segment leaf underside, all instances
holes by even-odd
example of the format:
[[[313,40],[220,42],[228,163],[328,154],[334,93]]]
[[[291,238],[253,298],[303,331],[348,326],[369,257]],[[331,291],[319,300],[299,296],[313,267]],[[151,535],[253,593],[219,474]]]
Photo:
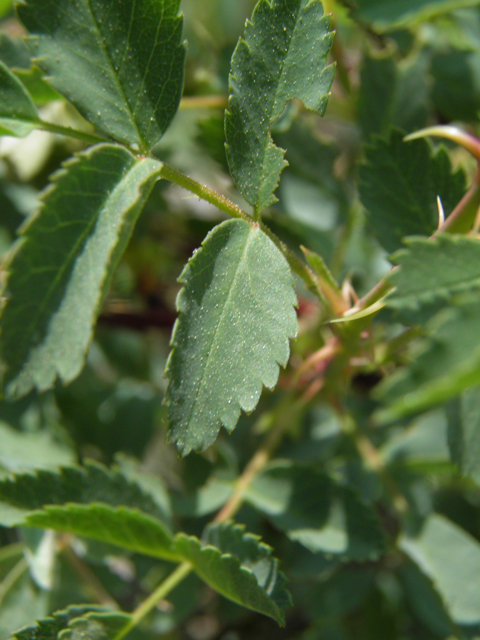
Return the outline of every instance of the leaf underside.
[[[330,19],[323,16],[323,8],[320,0],[261,0],[256,6],[251,21],[247,25],[244,38],[240,39],[233,55],[230,79],[230,98],[225,120],[227,158],[232,175],[243,196],[258,212],[277,201],[273,194],[278,184],[281,172],[286,165],[284,151],[275,146],[270,135],[270,126],[281,114],[289,100],[299,98],[306,107],[323,115],[326,107],[333,78],[334,68],[326,65],[327,56],[332,44],[333,35],[330,31]]]
[[[440,300],[446,301],[454,294],[480,288],[480,241],[476,238],[450,234],[441,234],[432,239],[420,238],[408,238],[403,241],[408,247],[395,253],[390,259],[401,268],[392,271],[389,280],[396,290],[386,300],[387,306],[396,309],[419,309],[423,304],[427,304]]]
[[[39,119],[37,110],[30,96],[24,86],[2,61],[0,61],[0,135],[24,136],[34,129]]]
[[[373,144],[365,146],[366,164],[360,168],[359,179],[359,189],[361,202],[369,214],[369,225],[372,232],[383,247],[390,253],[402,247],[402,238],[413,235],[430,236],[438,229],[438,217],[437,196],[441,198],[446,215],[448,216],[465,194],[465,174],[460,170],[453,173],[449,158],[443,147],[433,154],[430,144],[425,139],[403,142],[403,132],[393,129],[388,139],[376,138]]]
[[[182,17],[178,14],[180,0],[123,0],[119,2],[106,2],[99,0],[27,0],[18,7],[18,16],[32,36],[28,40],[35,62],[47,75],[51,84],[74,104],[83,116],[100,130],[122,142],[138,145],[140,150],[148,150],[160,139],[176,112],[180,101],[183,87],[185,48],[182,42]]]
[[[136,159],[127,149],[106,144],[96,146],[70,160],[54,178],[54,183],[43,193],[43,206],[25,227],[6,267],[9,274],[6,286],[7,302],[1,315],[0,355],[7,370],[5,378],[7,393],[11,395],[23,395],[35,386],[41,391],[52,387],[58,374],[64,383],[73,380],[81,370],[100,306],[108,289],[113,271],[129,239],[135,223],[159,175],[161,163],[152,159]]]
[[[171,426],[169,436],[184,456],[192,450],[203,450],[213,443],[222,425],[230,432],[235,428],[241,409],[250,413],[257,405],[263,385],[271,389],[278,383],[279,365],[286,366],[289,355],[289,339],[296,335],[298,325],[294,308],[296,301],[290,269],[281,252],[258,226],[242,220],[230,220],[219,225],[208,235],[203,244],[186,266],[179,280],[184,285],[177,298],[178,317],[172,337],[172,349],[167,366],[167,375],[170,380],[166,398]]]
[[[451,617],[457,624],[472,625],[480,623],[480,605],[477,588],[480,569],[480,546],[477,540],[471,536],[457,525],[440,515],[434,513],[428,517],[417,537],[403,537],[400,542],[400,546],[432,581],[442,598]]]

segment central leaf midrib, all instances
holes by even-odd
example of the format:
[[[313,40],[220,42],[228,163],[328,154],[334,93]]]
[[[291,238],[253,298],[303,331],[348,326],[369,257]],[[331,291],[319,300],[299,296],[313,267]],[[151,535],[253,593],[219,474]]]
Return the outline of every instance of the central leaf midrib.
[[[25,331],[23,335],[27,337],[28,342],[39,319],[43,314],[46,307],[53,293],[62,279],[65,272],[78,254],[78,248],[87,241],[91,234],[91,230],[96,224],[101,213],[105,208],[105,204],[110,198],[112,194],[118,187],[130,170],[135,165],[131,165],[123,171],[120,179],[111,191],[108,191],[105,197],[98,208],[96,213],[87,224],[85,229],[78,238],[71,251],[58,271],[57,275],[45,294],[42,304],[38,308],[37,312],[32,317],[32,321]],[[55,314],[58,313],[58,307]]]
[[[296,27],[297,29],[298,15],[301,9],[301,0],[299,0],[298,8],[295,17],[295,24],[288,38],[288,46],[279,66],[279,73],[277,76],[278,80],[276,84],[276,88],[269,112],[268,123],[265,129],[265,143],[263,148],[263,152],[261,165],[262,169],[265,168],[265,159],[271,138],[270,135],[270,130],[272,123],[272,116],[277,100],[278,92],[283,73],[289,53],[291,44]],[[262,178],[265,174],[265,170],[261,172]],[[258,196],[257,201],[258,203]]]
[[[99,47],[103,50],[105,56],[110,64],[111,70],[119,89],[121,95],[127,108],[127,110],[130,115],[132,124],[133,124],[137,134],[138,141],[143,148],[145,141],[139,130],[137,122],[122,85],[113,65],[113,61],[110,56],[106,45],[106,41],[102,37],[102,33],[99,26],[92,9],[91,0],[86,0],[95,29],[96,34],[98,38]],[[130,40],[127,40],[126,47],[127,49],[130,44]],[[129,24],[129,29],[132,27]]]
[[[228,295],[225,301],[221,315],[218,321],[210,344],[209,353],[210,354],[207,358],[207,363],[202,372],[198,386],[196,391],[194,400],[191,406],[191,410],[189,416],[188,424],[190,424],[192,418],[195,413],[195,409],[199,398],[200,392],[204,390],[204,384],[203,384],[213,351],[217,341],[220,326],[223,324],[226,309],[229,305],[231,299],[236,297],[236,293],[234,293],[236,282],[239,276],[240,268],[247,252],[249,246],[253,240],[253,232],[252,228],[249,228],[248,233],[248,237],[241,255],[239,258],[229,291]],[[215,420],[221,420],[218,416]]]

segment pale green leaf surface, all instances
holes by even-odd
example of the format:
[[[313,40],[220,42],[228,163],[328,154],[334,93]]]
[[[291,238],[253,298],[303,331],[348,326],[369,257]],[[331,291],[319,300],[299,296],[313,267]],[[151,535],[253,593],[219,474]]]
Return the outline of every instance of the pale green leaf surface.
[[[16,473],[37,468],[53,468],[75,463],[75,456],[73,451],[64,445],[56,441],[48,431],[44,430],[36,432],[20,432],[0,421],[0,478],[2,470]]]
[[[63,506],[45,506],[40,510],[27,515],[21,525],[52,529],[94,539],[109,544],[115,545],[124,549],[154,557],[170,560],[177,560],[179,556],[172,548],[173,539],[170,533],[159,519],[141,512],[137,508],[113,507],[105,504],[93,503],[86,505],[69,503]]]
[[[131,507],[164,521],[165,517],[163,509],[148,492],[116,470],[110,470],[100,465],[91,463],[84,467],[65,467],[58,471],[44,470],[12,476],[0,481],[0,524],[6,527],[21,523],[30,512],[41,509],[46,505],[56,505],[60,506],[71,503],[87,505],[91,503],[102,503],[111,507]],[[15,515],[9,518],[9,505],[15,511]]]
[[[231,220],[218,225],[207,237],[202,246],[188,263],[179,280],[184,286],[177,297],[177,307],[180,313],[173,332],[172,343],[173,348],[167,366],[167,374],[170,380],[166,398],[171,426],[169,437],[183,454],[206,448],[213,443],[222,424],[229,432],[235,428],[241,409],[250,413],[257,405],[263,385],[271,389],[278,383],[279,365],[286,366],[289,355],[289,339],[297,334],[297,322],[294,306],[296,302],[292,277],[288,264],[279,250],[257,225],[241,220]]]
[[[444,148],[432,153],[430,144],[424,138],[407,143],[403,141],[403,133],[393,129],[388,139],[376,138],[373,144],[365,147],[366,162],[360,169],[360,198],[369,215],[369,226],[381,245],[390,253],[402,247],[402,237],[413,235],[430,236],[438,229],[437,195],[441,198],[446,215],[448,216],[465,194],[465,176],[462,170],[453,173],[449,158]]]
[[[1,60],[0,62],[0,135],[25,136],[33,130],[39,121],[39,115],[31,97],[21,82],[8,68]]]
[[[478,597],[478,577],[480,573],[480,543],[459,527],[442,516],[435,514],[429,516],[418,535],[414,537],[403,536],[399,545],[431,580],[439,593],[448,612],[455,622],[462,624],[476,624],[480,622],[480,601]]]
[[[297,97],[310,109],[323,114],[327,104],[334,71],[332,66],[326,67],[327,56],[332,44],[329,18],[323,16],[323,8],[320,0],[260,0],[255,8],[251,22],[247,22],[245,34],[239,41],[232,58],[229,105],[225,120],[227,158],[232,175],[243,196],[258,212],[277,201],[273,194],[278,184],[281,172],[286,165],[284,151],[274,145],[270,133],[270,127],[281,114],[289,100]]]
[[[285,622],[284,610],[291,605],[290,595],[285,587],[286,579],[278,568],[278,560],[271,557],[272,549],[259,541],[258,537],[244,532],[244,527],[230,523],[213,524],[206,529],[204,545],[196,538],[177,533],[175,551],[193,565],[195,572],[208,584],[222,595],[241,605],[269,616],[283,626]]]
[[[433,329],[430,336],[422,340],[413,353],[414,358],[411,364],[398,370],[388,377],[377,387],[376,397],[389,405],[385,408],[376,412],[376,421],[383,423],[389,422],[404,416],[421,411],[445,402],[461,393],[467,388],[480,382],[480,345],[478,339],[478,329],[480,321],[480,301],[475,300],[464,302],[443,312],[432,320]]]
[[[432,239],[420,238],[408,238],[403,241],[408,247],[395,253],[390,259],[401,268],[393,270],[389,278],[390,283],[395,287],[395,291],[387,297],[386,302],[389,307],[396,309],[419,309],[422,305],[441,300],[447,301],[453,294],[473,289],[480,289],[480,242],[477,238],[467,237],[463,235],[441,234]]]
[[[457,463],[462,474],[469,476],[480,485],[480,387],[476,386],[466,390],[460,397],[448,403],[446,409],[448,424],[448,439],[452,460]]]
[[[464,7],[477,6],[479,0],[355,0],[355,8],[354,13],[357,17],[370,23],[379,31],[386,31],[426,19]]]
[[[136,159],[127,149],[106,144],[94,147],[71,160],[54,178],[54,183],[43,193],[43,204],[37,214],[27,223],[7,265],[9,273],[5,291],[8,298],[1,317],[0,354],[7,370],[5,380],[8,394],[23,395],[34,386],[41,390],[50,389],[58,375],[64,383],[73,380],[81,370],[91,338],[95,321],[115,268],[132,232],[135,222],[159,175],[161,163],[152,159]]]
[[[18,7],[18,16],[32,36],[28,41],[35,61],[48,76],[52,85],[73,103],[84,117],[102,131],[120,141],[137,145],[141,149],[149,149],[160,139],[175,114],[182,94],[184,70],[185,48],[182,42],[182,19],[179,13],[179,0],[124,0],[120,2],[105,2],[100,0],[27,0]]]
[[[385,552],[385,537],[377,516],[360,498],[352,489],[338,484],[318,468],[279,462],[271,465],[252,482],[245,495],[246,499],[278,528],[286,532],[290,539],[298,542],[314,553],[320,552],[333,555],[343,560],[363,561],[376,559]]]
[[[108,612],[101,608],[93,605],[76,605],[62,611],[57,611],[50,616],[39,620],[33,625],[14,632],[9,640],[56,640],[62,631],[62,640],[78,640],[82,637],[86,640],[107,640],[127,624],[131,617],[127,614],[115,612]],[[113,635],[107,635],[107,630],[111,631]],[[73,632],[74,630],[78,632],[76,636]],[[84,631],[83,637],[79,631]]]

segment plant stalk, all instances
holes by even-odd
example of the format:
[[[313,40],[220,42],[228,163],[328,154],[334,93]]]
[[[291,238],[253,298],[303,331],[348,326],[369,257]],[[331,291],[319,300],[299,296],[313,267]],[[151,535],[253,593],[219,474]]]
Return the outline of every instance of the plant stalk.
[[[107,138],[96,134],[92,134],[67,127],[64,127],[40,120],[36,124],[37,129],[44,131],[78,139],[89,144],[94,144],[111,141]]]
[[[192,566],[189,562],[184,562],[177,567],[152,593],[144,602],[143,601],[132,614],[131,619],[125,627],[115,636],[113,640],[121,640],[147,616],[177,585],[185,579],[192,570]]]

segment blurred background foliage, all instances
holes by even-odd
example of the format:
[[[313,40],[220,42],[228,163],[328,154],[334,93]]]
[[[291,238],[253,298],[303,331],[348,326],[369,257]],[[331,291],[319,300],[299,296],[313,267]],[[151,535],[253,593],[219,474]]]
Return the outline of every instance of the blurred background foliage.
[[[219,597],[191,576],[131,638],[248,639],[273,637],[312,640],[431,639],[480,636],[480,577],[468,565],[480,570],[480,486],[460,477],[450,460],[447,444],[447,419],[443,408],[390,427],[373,429],[367,425],[374,404],[368,395],[378,378],[365,367],[353,380],[353,389],[341,395],[344,413],[335,412],[321,395],[297,414],[278,458],[317,465],[355,488],[367,505],[374,506],[392,543],[400,528],[377,474],[356,452],[348,435],[348,420],[366,429],[417,518],[432,517],[433,526],[405,557],[396,550],[371,560],[344,558],[341,553],[312,552],[305,545],[287,540],[278,524],[248,500],[236,518],[273,546],[289,579],[294,602],[284,629]],[[277,391],[265,394],[253,416],[243,416],[233,435],[223,434],[207,452],[181,460],[165,442],[164,395],[166,384],[163,375],[175,313],[177,279],[185,262],[223,214],[164,180],[157,185],[117,271],[82,375],[72,384],[42,395],[34,393],[16,402],[0,401],[0,473],[45,468],[91,459],[125,468],[129,473],[148,472],[168,494],[175,520],[186,531],[199,535],[212,513],[226,501],[231,484],[257,447],[265,428],[281,417],[283,392],[295,383],[291,366],[282,374]],[[348,281],[361,297],[391,268],[360,203],[357,190],[359,166],[374,135],[386,135],[392,125],[408,133],[430,124],[457,122],[480,134],[480,3],[454,10],[455,2],[423,2],[432,11],[371,19],[370,4],[328,1],[326,9],[333,11],[336,36],[332,56],[338,68],[326,116],[321,120],[293,102],[277,122],[272,136],[286,150],[289,166],[282,176],[277,202],[264,220],[294,251],[302,244],[322,255],[339,281]],[[170,571],[169,565],[93,542],[37,532],[0,530],[0,639],[8,638],[12,630],[73,602],[112,602],[130,610]],[[182,0],[188,53],[184,101],[169,131],[156,148],[158,157],[242,205],[226,168],[223,126],[230,57],[255,3],[251,0]],[[35,209],[38,194],[47,184],[48,176],[82,144],[50,133],[34,132],[24,139],[0,138],[0,252],[3,257],[15,239],[16,230]],[[0,59],[27,83],[45,119],[67,126],[82,119],[49,88],[31,62],[9,0],[0,0]],[[323,345],[321,318],[316,302],[299,286],[301,335],[292,345],[292,366]],[[377,344],[400,331],[390,312],[382,313],[376,332]],[[448,148],[453,163],[471,175],[475,168],[464,152]],[[450,582],[469,593],[464,609],[456,601]],[[431,559],[431,537],[440,540],[441,556]],[[418,567],[435,565],[436,586]],[[458,547],[470,553],[462,565],[457,552]]]

